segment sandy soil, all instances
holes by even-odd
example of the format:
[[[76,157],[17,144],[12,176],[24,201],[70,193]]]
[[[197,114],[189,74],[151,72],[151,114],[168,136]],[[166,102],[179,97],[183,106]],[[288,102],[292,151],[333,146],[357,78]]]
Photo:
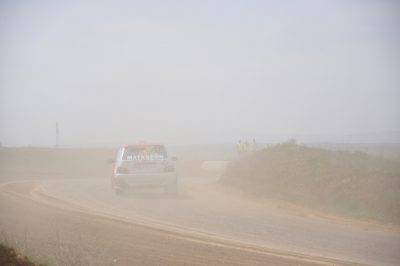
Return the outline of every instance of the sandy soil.
[[[181,183],[180,194],[176,197],[167,196],[160,192],[151,190],[132,193],[117,198],[110,189],[108,180],[98,179],[50,180],[3,183],[1,190],[0,213],[1,228],[25,246],[31,253],[55,264],[64,265],[82,264],[121,265],[313,265],[327,264],[341,265],[348,261],[379,265],[396,265],[400,258],[396,251],[400,241],[400,235],[384,230],[361,228],[351,225],[345,225],[317,217],[307,217],[268,207],[261,208],[259,205],[221,193],[210,187],[212,179],[185,178]]]
[[[304,209],[293,208],[270,202],[256,200],[215,185],[215,172],[203,171],[201,160],[185,160],[186,156],[179,161],[180,191],[178,196],[172,197],[155,190],[145,190],[126,194],[121,197],[114,195],[110,187],[110,166],[105,160],[113,154],[114,150],[84,150],[3,149],[0,153],[0,241],[7,241],[22,253],[34,258],[39,262],[54,265],[345,265],[355,263],[375,265],[400,265],[400,234],[398,229],[374,224],[344,221]],[[83,158],[91,158],[89,163]]]
[[[7,230],[8,235],[18,238],[24,245],[30,253],[56,265],[267,265],[330,265],[343,264],[336,261],[278,251],[247,245],[202,234],[197,234],[183,230],[176,230],[153,223],[148,224],[133,220],[125,219],[117,215],[101,213],[70,202],[55,199],[36,190],[42,183],[29,181],[3,184],[0,195],[1,223],[2,230]]]

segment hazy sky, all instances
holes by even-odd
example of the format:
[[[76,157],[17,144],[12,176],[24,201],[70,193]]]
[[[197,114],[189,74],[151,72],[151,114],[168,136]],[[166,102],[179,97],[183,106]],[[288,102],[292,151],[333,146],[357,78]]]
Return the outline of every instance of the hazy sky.
[[[86,145],[134,142],[143,139],[175,143],[200,143],[235,142],[239,139],[256,137],[259,141],[274,141],[294,137],[330,141],[339,136],[400,130],[400,2],[396,1],[171,1],[73,1],[0,1],[0,142],[4,145],[53,145],[55,140],[55,122],[60,123],[62,145]]]

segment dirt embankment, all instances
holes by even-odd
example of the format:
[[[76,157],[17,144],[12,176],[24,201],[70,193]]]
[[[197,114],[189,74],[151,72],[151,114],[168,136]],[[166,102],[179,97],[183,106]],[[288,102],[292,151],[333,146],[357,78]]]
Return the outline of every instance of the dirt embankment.
[[[360,152],[329,151],[321,149],[305,147],[294,144],[286,143],[265,149],[231,164],[221,179],[222,183],[242,190],[251,194],[266,198],[283,200],[335,214],[365,219],[370,219],[399,224],[400,220],[400,162],[371,156]]]

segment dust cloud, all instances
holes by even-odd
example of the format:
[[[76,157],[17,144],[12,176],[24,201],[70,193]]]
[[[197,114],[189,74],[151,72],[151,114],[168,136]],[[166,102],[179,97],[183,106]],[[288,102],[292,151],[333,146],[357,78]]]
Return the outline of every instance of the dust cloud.
[[[45,2],[1,1],[0,6],[0,245],[0,262],[64,265],[328,265],[400,265],[400,173],[399,40],[400,4],[394,1],[308,1],[303,3],[246,1],[204,1],[200,2],[172,1],[116,1],[107,4],[91,1]]]
[[[0,142],[7,146],[51,146],[55,144],[55,123],[59,123],[61,145],[69,147],[91,146],[119,146],[138,140],[159,141],[170,144],[202,144],[235,143],[240,139],[256,139],[260,142],[281,142],[291,138],[307,142],[399,142],[399,59],[398,44],[399,4],[394,1],[373,2],[353,1],[330,1],[324,4],[313,1],[301,4],[215,1],[203,3],[118,2],[119,4],[72,1],[55,4],[2,1],[0,8],[0,35],[2,40],[0,48]]]

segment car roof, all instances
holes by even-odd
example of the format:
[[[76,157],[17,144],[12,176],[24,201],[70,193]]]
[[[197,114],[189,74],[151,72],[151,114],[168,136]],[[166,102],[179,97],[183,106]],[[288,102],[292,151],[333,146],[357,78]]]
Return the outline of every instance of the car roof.
[[[135,144],[131,144],[123,146],[125,148],[141,147],[146,146],[164,146],[163,144],[157,143],[153,143],[142,142]]]

